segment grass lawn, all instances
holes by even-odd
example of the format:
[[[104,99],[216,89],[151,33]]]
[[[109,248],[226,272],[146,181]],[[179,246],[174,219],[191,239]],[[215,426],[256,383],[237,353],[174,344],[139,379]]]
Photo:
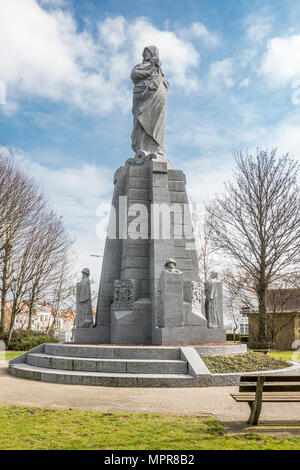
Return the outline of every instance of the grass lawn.
[[[287,362],[267,355],[250,352],[246,354],[238,354],[229,356],[225,355],[221,356],[212,356],[202,357],[202,358],[209,370],[213,373],[226,373],[249,372],[263,370],[282,369],[291,365]]]
[[[300,362],[300,354],[299,352],[287,351],[271,351],[269,354],[269,356],[280,360],[287,361]]]
[[[227,435],[226,430],[219,422],[211,418],[207,418],[143,414],[108,413],[73,410],[58,410],[22,407],[16,407],[0,406],[0,449],[26,449],[50,449],[133,450],[203,450],[208,449],[215,450],[219,449],[229,450],[233,449],[262,450],[289,449],[293,450],[300,449],[300,439],[292,438],[279,438],[249,434]]]
[[[18,356],[24,353],[22,352],[24,351],[5,351],[5,360],[9,360],[13,359]]]

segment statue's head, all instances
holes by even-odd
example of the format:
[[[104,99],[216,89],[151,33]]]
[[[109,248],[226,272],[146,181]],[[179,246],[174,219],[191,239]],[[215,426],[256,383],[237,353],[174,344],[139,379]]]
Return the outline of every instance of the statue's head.
[[[174,259],[170,258],[165,262],[165,267],[172,270],[176,268],[177,263]]]
[[[88,277],[90,274],[90,270],[88,268],[84,268],[82,271],[82,274],[86,274]]]
[[[149,47],[145,47],[143,53],[143,60],[147,62],[152,60],[155,64],[161,64],[161,61],[159,55],[159,51],[157,47],[155,46],[147,46]]]

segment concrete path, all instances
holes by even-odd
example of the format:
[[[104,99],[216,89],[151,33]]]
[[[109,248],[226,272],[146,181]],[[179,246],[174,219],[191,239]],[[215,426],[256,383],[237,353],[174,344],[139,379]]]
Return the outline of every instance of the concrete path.
[[[0,367],[0,405],[15,405],[73,409],[94,410],[109,412],[137,412],[188,415],[205,416],[210,415],[215,417],[223,423],[230,432],[248,431],[245,426],[249,413],[249,408],[247,404],[237,403],[231,398],[230,393],[236,391],[238,387],[182,388],[117,388],[56,384],[17,378],[10,375],[6,364]],[[300,403],[289,403],[275,404],[265,403],[261,416],[261,425],[256,430],[264,433],[268,432],[268,426],[283,422],[294,430],[293,434],[300,434]],[[291,434],[289,429],[286,434]],[[283,430],[281,425],[281,436]]]

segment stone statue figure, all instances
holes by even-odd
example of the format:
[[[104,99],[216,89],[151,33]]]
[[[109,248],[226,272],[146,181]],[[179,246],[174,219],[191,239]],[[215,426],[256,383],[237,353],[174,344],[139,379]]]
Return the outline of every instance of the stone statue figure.
[[[205,283],[205,313],[209,328],[223,328],[223,301],[222,286],[222,282],[218,280],[218,272],[211,272],[209,279]]]
[[[157,327],[178,327],[183,326],[183,273],[176,268],[176,260],[169,258],[165,263],[159,280],[158,291],[160,295],[160,308],[157,320]]]
[[[131,73],[131,77],[134,84],[133,97],[133,105],[134,125],[132,135],[132,147],[137,155],[145,155],[150,154],[165,155],[164,137],[166,117],[167,95],[168,83],[161,68],[161,61],[159,57],[159,49],[155,46],[149,46],[144,49],[143,54],[143,63],[136,65]]]
[[[84,268],[82,271],[82,277],[81,281],[77,283],[76,288],[76,328],[86,328],[93,327],[93,318],[91,298],[91,290],[89,276],[90,276],[90,272],[88,268]]]
[[[165,265],[164,266],[167,271],[173,273],[182,273],[181,271],[176,268],[177,264],[176,260],[169,258],[165,263]]]

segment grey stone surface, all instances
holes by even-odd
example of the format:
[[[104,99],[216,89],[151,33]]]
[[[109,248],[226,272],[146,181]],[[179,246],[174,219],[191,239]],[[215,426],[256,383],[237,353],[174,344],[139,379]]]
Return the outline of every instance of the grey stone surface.
[[[220,354],[221,352],[228,353],[241,353],[243,345],[225,346],[176,347],[154,346],[102,346],[62,344],[46,344],[29,352],[21,357],[22,362],[13,360],[9,364],[10,373],[18,377],[57,383],[122,387],[217,387],[238,385],[241,373],[229,374],[211,374],[200,357],[199,353]],[[291,375],[300,373],[300,363],[285,369],[272,370],[246,373],[246,375]]]
[[[195,386],[195,379],[187,374],[129,374],[131,373],[123,374],[100,372],[73,371],[59,370],[54,370],[43,368],[39,368],[25,364],[19,364],[10,367],[11,374],[23,378],[48,382],[57,383],[79,385],[88,385],[114,387],[178,387]]]
[[[43,353],[45,350],[45,344],[42,344],[24,353],[9,361],[10,365],[12,365],[22,363],[26,363],[29,353]]]
[[[239,373],[211,374],[212,386],[216,387],[220,386],[220,387],[236,385],[239,385],[241,375],[273,375],[292,375],[300,373],[300,363],[295,363],[290,367],[282,369],[262,371],[255,371],[241,374]]]
[[[200,356],[228,355],[237,354],[242,354],[247,352],[247,345],[245,344],[233,344],[231,345],[227,344],[229,345],[219,346],[195,346],[195,349]]]
[[[211,374],[207,367],[195,349],[196,348],[190,347],[182,347],[181,349],[181,353],[182,357],[188,364],[188,368],[189,374],[195,377],[199,377],[200,375],[203,379],[206,377],[211,375]]]
[[[33,354],[28,355],[26,364],[41,368],[45,368],[65,370],[99,372],[125,373],[142,374],[187,374],[187,362],[183,360],[139,359],[121,359],[77,358],[39,354]]]
[[[180,271],[164,269],[161,274],[159,287],[160,299],[160,314],[158,320],[158,326],[161,328],[168,327],[179,327],[183,326],[183,277]]]

